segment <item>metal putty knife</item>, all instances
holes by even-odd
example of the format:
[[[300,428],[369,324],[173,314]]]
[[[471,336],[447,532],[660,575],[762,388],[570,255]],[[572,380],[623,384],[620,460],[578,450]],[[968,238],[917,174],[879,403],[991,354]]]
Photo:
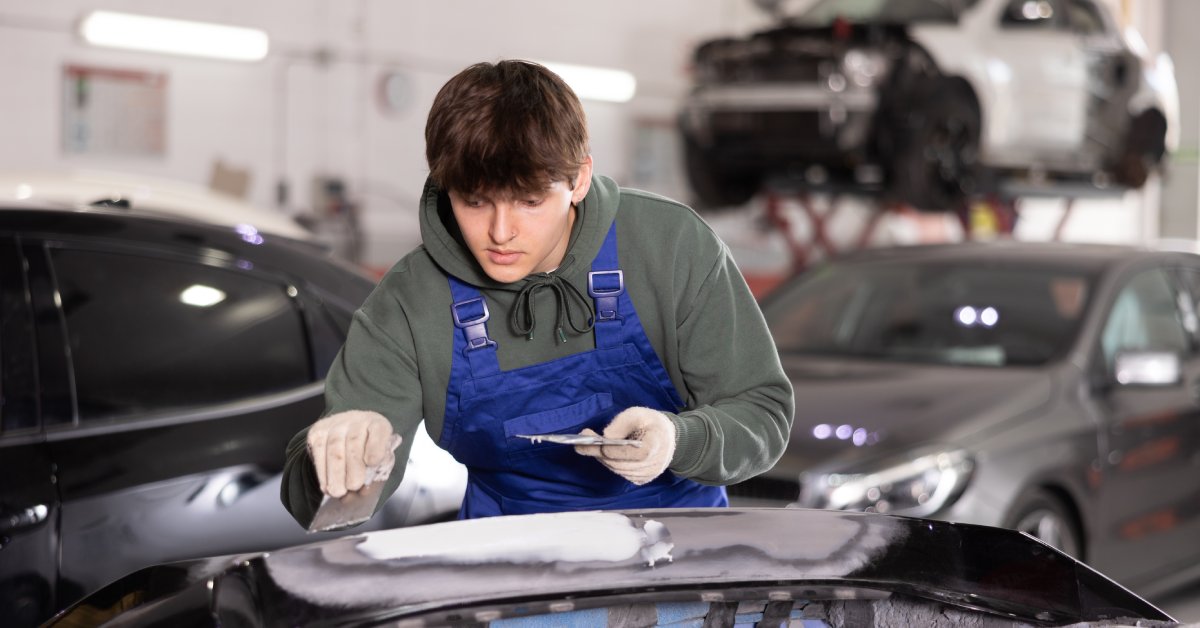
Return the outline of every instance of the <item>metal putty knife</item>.
[[[642,442],[638,440],[604,438],[597,435],[575,434],[541,434],[537,435],[517,434],[516,437],[529,439],[534,443],[545,442],[570,445],[624,445],[638,447],[642,447]]]
[[[339,530],[359,524],[371,518],[379,501],[380,495],[386,482],[384,479],[379,479],[357,491],[348,492],[340,498],[333,498],[325,494],[308,528],[309,533]]]

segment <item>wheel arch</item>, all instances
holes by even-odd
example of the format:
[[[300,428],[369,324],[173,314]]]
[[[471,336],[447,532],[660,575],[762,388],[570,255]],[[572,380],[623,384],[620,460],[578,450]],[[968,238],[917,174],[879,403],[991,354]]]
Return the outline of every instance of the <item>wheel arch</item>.
[[[1064,483],[1048,479],[1031,483],[1017,493],[1020,495],[1025,495],[1036,492],[1043,492],[1057,499],[1066,509],[1079,536],[1080,556],[1074,557],[1085,563],[1090,554],[1090,540],[1092,535],[1076,494]],[[1017,518],[1017,507],[1021,502],[1019,497],[1009,507],[1003,518],[1006,526],[1011,525]]]

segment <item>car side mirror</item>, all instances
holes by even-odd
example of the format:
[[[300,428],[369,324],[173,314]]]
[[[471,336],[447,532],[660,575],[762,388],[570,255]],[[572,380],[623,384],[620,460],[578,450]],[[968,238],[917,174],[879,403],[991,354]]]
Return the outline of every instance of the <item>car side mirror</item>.
[[[1113,380],[1119,386],[1169,386],[1178,384],[1181,380],[1181,363],[1179,355],[1175,352],[1157,351],[1124,351],[1117,354],[1113,370]]]

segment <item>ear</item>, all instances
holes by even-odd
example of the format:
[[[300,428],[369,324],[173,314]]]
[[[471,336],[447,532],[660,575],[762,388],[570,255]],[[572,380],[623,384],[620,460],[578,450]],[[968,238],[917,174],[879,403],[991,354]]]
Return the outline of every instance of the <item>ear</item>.
[[[586,196],[590,188],[593,169],[593,158],[589,153],[586,157],[576,177],[575,186],[572,191],[572,204],[579,204]]]

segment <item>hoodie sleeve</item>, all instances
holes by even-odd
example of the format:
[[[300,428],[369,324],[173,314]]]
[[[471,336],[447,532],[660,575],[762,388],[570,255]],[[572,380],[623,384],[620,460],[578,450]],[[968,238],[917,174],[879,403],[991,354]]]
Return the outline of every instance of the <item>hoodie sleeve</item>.
[[[381,496],[380,505],[397,489],[404,473],[415,430],[422,418],[422,401],[412,336],[403,308],[382,289],[377,289],[354,315],[345,343],[335,358],[325,380],[325,410],[321,417],[349,410],[366,410],[378,412],[389,419],[395,432],[404,438],[396,454],[397,462]],[[281,499],[285,507],[303,527],[311,522],[322,496],[306,443],[308,428],[294,436],[287,447],[281,489]]]
[[[669,469],[679,475],[710,484],[728,484],[742,481],[768,470],[780,458],[789,439],[794,410],[793,389],[780,364],[778,353],[759,307],[724,244],[718,241],[719,253],[692,300],[684,304],[678,328],[679,365],[692,401],[690,408],[672,417],[677,431],[677,448]]]

